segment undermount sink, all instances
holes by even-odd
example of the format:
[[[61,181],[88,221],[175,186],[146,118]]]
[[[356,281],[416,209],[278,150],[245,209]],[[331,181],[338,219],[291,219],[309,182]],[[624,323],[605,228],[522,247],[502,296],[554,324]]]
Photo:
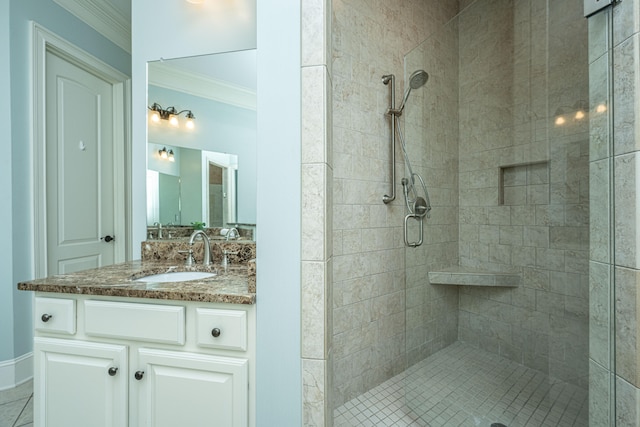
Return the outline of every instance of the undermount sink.
[[[138,278],[133,281],[140,282],[154,282],[158,283],[175,282],[179,282],[203,279],[213,277],[217,274],[210,272],[198,272],[189,271],[185,272],[170,272],[150,275]]]

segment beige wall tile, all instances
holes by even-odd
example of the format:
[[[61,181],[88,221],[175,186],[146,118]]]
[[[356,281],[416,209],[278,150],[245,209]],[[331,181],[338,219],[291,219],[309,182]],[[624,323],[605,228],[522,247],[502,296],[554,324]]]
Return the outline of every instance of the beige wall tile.
[[[611,349],[611,294],[610,265],[592,261],[590,264],[590,275],[589,282],[590,286],[589,299],[589,342],[590,348],[589,352],[590,358],[604,368],[611,369],[610,357]]]
[[[640,425],[640,390],[620,377],[616,377],[616,387],[615,391],[616,395],[616,427],[635,427]]]
[[[330,364],[325,360],[302,359],[303,401],[303,426],[308,427],[329,427],[333,425],[332,411],[329,405],[330,400],[327,394],[330,369]]]
[[[301,3],[302,24],[301,22],[302,34],[301,46],[302,50],[301,60],[303,67],[317,65],[327,65],[329,61],[331,49],[331,17],[330,8],[331,2],[327,0],[302,0]]]
[[[639,16],[640,10],[640,6],[637,1],[628,1],[626,2],[621,2],[613,8],[613,46],[616,47],[640,31],[640,21]]]
[[[589,117],[590,161],[594,161],[608,157],[610,154],[610,145],[609,104],[609,92],[610,76],[609,57],[606,55],[602,55],[592,62],[589,67],[590,78],[589,99],[591,113]],[[597,20],[602,20],[606,15],[598,15]],[[590,18],[589,22],[590,26],[592,21]]]
[[[635,34],[622,42],[613,49],[613,58],[615,81],[613,92],[614,107],[613,123],[615,131],[614,149],[616,155],[627,153],[638,150],[640,142],[640,132],[636,123],[636,118],[638,114],[637,105],[637,94],[640,87],[640,71],[636,65],[640,57],[639,48],[640,50],[639,34]]]
[[[330,95],[328,91],[330,87],[330,82],[326,66],[303,67],[302,75],[302,163],[329,163],[330,140],[330,123],[326,120],[331,116],[330,109]]]
[[[301,270],[302,278],[301,308],[302,338],[302,358],[308,358],[323,359],[327,358],[329,350],[329,346],[327,341],[330,330],[328,324],[328,320],[332,312],[332,305],[328,294],[327,285],[329,284],[327,280],[327,264],[323,262],[319,262],[303,261]]]
[[[302,164],[302,260],[324,261],[327,257],[327,244],[329,241],[327,229],[327,211],[326,200],[328,192],[327,173],[327,167],[323,164]]]
[[[640,385],[640,340],[638,324],[638,313],[640,305],[640,296],[638,289],[640,282],[640,271],[626,268],[617,267],[615,271],[615,294],[616,298],[615,315],[616,374],[636,387]]]
[[[594,426],[603,426],[610,425],[611,412],[610,408],[611,402],[611,373],[597,363],[592,360],[590,361],[589,378],[589,425]]]
[[[640,171],[640,156],[633,153],[615,157],[615,164],[615,261],[617,265],[633,268],[640,268],[640,251],[638,245],[640,236],[637,219],[638,211],[637,202],[638,198],[637,175]]]
[[[590,163],[590,259],[602,262],[609,262],[610,258],[610,223],[612,219],[610,213],[610,185],[609,160],[599,160]]]

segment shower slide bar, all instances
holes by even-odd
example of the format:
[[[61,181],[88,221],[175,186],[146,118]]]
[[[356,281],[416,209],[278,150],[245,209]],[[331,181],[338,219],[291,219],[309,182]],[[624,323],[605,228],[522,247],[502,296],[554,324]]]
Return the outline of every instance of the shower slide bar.
[[[424,181],[420,175],[412,170],[398,119],[402,114],[407,101],[412,90],[420,88],[426,83],[429,77],[428,73],[423,70],[415,70],[409,78],[409,84],[399,108],[395,108],[395,78],[394,74],[382,75],[382,83],[390,86],[390,105],[386,112],[391,119],[391,195],[383,195],[383,202],[387,204],[395,200],[395,164],[396,132],[400,140],[406,166],[410,177],[402,179],[405,202],[409,213],[404,218],[404,240],[406,246],[415,248],[422,245],[424,232],[424,216],[428,217],[431,209],[428,192]],[[419,239],[415,241],[409,241],[409,219],[416,219],[419,224]],[[417,177],[420,183],[425,197],[418,196],[415,186]],[[411,192],[414,198],[409,198]]]
[[[390,106],[386,113],[391,117],[391,195],[383,195],[383,201],[386,205],[396,199],[395,190],[395,166],[396,134],[395,132],[397,117],[395,106],[395,76],[392,74],[382,76],[383,84],[388,85],[390,83]]]

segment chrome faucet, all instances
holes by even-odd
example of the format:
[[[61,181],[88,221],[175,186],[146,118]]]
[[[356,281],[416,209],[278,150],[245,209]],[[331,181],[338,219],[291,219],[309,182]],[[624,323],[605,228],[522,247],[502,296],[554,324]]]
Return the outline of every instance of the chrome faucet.
[[[159,239],[159,240],[163,238],[162,229],[162,224],[158,222],[155,222],[153,225],[157,227],[157,239]]]
[[[228,241],[231,239],[236,239],[239,237],[239,233],[237,229],[235,228],[230,228],[226,234],[226,241]]]
[[[202,235],[204,245],[204,249],[203,264],[206,265],[211,265],[210,245],[210,241],[206,233],[202,230],[196,230],[190,235],[189,243],[190,247],[192,247],[195,239],[198,235]]]

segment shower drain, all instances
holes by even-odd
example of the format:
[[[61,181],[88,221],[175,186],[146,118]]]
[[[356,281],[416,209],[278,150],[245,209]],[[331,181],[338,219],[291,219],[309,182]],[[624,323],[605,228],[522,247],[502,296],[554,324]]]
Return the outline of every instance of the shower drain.
[[[501,423],[493,423],[489,426],[492,427],[507,427],[507,426]]]

